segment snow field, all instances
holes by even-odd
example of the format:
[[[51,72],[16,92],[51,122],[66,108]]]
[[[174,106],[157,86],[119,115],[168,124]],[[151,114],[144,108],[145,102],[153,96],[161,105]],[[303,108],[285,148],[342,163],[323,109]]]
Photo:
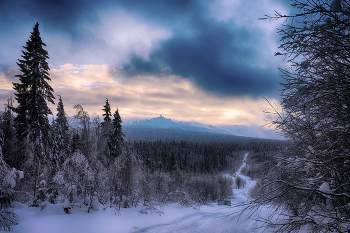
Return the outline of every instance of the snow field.
[[[162,224],[173,221],[181,216],[195,212],[198,212],[198,210],[180,207],[176,204],[172,204],[164,207],[165,214],[159,216],[159,214],[153,213],[144,214],[140,213],[141,208],[136,208],[122,209],[119,216],[115,210],[108,208],[104,211],[102,207],[97,211],[92,211],[88,213],[83,209],[77,206],[70,209],[70,214],[66,214],[63,209],[63,204],[47,204],[46,208],[42,210],[31,207],[29,208],[24,205],[15,204],[15,211],[20,217],[20,223],[14,227],[13,232],[20,233],[71,233],[95,233],[102,232],[106,233],[125,232],[131,232],[137,229],[159,224]]]
[[[191,208],[180,207],[176,204],[169,204],[161,210],[165,213],[161,215],[155,213],[141,214],[141,207],[135,208],[122,209],[119,214],[114,210],[107,207],[104,211],[101,205],[99,210],[88,213],[83,209],[77,206],[70,209],[70,214],[66,214],[63,209],[64,204],[51,204],[47,203],[45,208],[41,210],[37,208],[28,207],[15,201],[13,205],[15,211],[20,217],[20,223],[13,228],[13,232],[18,233],[100,233],[149,232],[189,232],[193,233],[198,232],[233,232],[237,233],[250,232],[263,232],[264,229],[258,228],[260,223],[252,219],[241,221],[234,220],[226,216],[239,209],[233,207],[218,205],[214,203],[205,206],[201,206],[199,210]],[[248,152],[244,158],[242,166],[235,174],[246,180],[247,184],[245,188],[233,190],[235,199],[232,199],[232,205],[239,204],[246,200],[249,188],[254,186],[255,182],[240,174],[241,169],[245,166],[245,162],[248,155]],[[263,208],[260,212],[262,216],[266,215],[267,208]],[[240,220],[244,219],[246,214],[244,214]],[[269,229],[264,232],[270,232]]]

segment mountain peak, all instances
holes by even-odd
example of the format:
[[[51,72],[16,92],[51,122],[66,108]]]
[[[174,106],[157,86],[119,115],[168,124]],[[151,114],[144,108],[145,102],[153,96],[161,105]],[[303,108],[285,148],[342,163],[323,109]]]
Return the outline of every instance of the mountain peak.
[[[133,122],[132,125],[139,126],[147,126],[163,128],[177,128],[181,127],[180,125],[174,122],[173,123],[169,117],[169,119],[164,117],[165,116],[160,115],[160,116],[155,118],[143,120]]]

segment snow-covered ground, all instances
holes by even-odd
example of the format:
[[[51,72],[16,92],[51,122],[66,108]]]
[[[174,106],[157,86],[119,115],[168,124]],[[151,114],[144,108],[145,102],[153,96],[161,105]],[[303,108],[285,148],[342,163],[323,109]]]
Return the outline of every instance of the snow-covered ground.
[[[70,214],[65,214],[63,210],[62,204],[53,205],[49,203],[46,208],[42,210],[28,207],[15,202],[15,211],[20,217],[20,223],[14,227],[13,232],[20,233],[94,233],[101,232],[105,233],[128,232],[189,232],[193,233],[198,232],[233,232],[237,233],[246,232],[263,232],[264,229],[259,228],[259,223],[252,219],[241,222],[224,217],[237,210],[238,207],[220,206],[215,203],[200,207],[200,210],[189,208],[181,207],[175,204],[171,204],[164,207],[163,214],[152,213],[144,214],[140,213],[141,208],[135,208],[123,209],[119,215],[109,208],[105,210],[101,209],[96,212],[93,211],[89,213],[79,208],[72,208]],[[243,164],[236,174],[247,181],[246,187],[242,189],[233,189],[235,198],[236,199],[232,199],[232,205],[241,203],[247,199],[247,192],[256,182],[239,173],[244,166],[248,153],[244,157]],[[261,213],[263,215],[265,210],[263,209]]]

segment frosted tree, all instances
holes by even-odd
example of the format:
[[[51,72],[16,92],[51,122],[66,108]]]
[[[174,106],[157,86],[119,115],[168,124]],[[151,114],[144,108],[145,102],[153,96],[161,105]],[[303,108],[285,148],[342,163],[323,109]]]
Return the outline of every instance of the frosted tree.
[[[282,19],[286,20],[282,28],[278,30],[281,37],[281,46],[282,52],[276,52],[277,56],[283,56],[291,67],[281,70],[283,78],[282,103],[283,111],[276,109],[272,105],[272,111],[277,114],[277,119],[272,122],[291,143],[286,152],[279,158],[279,162],[260,183],[260,187],[253,192],[255,200],[251,202],[248,209],[252,210],[264,204],[272,204],[274,208],[270,217],[279,212],[285,215],[272,222],[270,218],[266,219],[266,224],[275,225],[278,232],[297,232],[301,229],[306,228],[311,232],[347,232],[350,228],[350,123],[350,52],[349,48],[350,40],[350,0],[335,0],[301,1],[293,0],[291,5],[299,12],[294,15],[285,15],[277,13],[272,17],[268,16],[264,19]]]
[[[122,120],[119,114],[119,110],[117,109],[114,114],[113,116],[114,116],[112,123],[112,130],[108,143],[110,154],[113,157],[118,157],[122,152],[122,147],[124,143],[124,135],[122,132],[122,124],[121,126]]]
[[[18,149],[17,145],[18,143],[16,139],[16,131],[14,127],[14,115],[12,110],[13,108],[13,101],[12,97],[7,100],[7,103],[5,107],[5,111],[1,114],[0,115],[0,129],[2,129],[3,135],[3,144],[2,149],[3,155],[5,162],[10,165],[8,166],[19,168],[20,164],[17,162],[21,159],[17,157],[18,155],[17,151]]]
[[[160,171],[156,171],[158,172],[150,173],[146,174],[146,177],[144,183],[143,192],[144,198],[143,196],[144,201],[150,204],[162,205],[169,201],[169,183],[173,181],[171,179],[169,173],[162,172]]]
[[[23,173],[14,169],[16,168],[10,169],[10,168],[3,159],[1,145],[3,140],[2,135],[0,129],[0,230],[8,231],[12,230],[13,225],[17,224],[19,221],[19,216],[9,209],[14,197],[14,190],[16,183],[17,177],[21,178],[23,177]]]
[[[91,131],[91,144],[94,146],[93,151],[97,152],[99,145],[99,140],[101,136],[101,124],[100,117],[96,114],[94,113],[92,118]]]
[[[71,203],[78,203],[86,205],[88,207],[88,211],[92,208],[94,208],[93,205],[95,194],[95,179],[94,175],[95,171],[91,169],[88,161],[81,151],[78,150],[72,154],[62,165],[63,169],[63,175],[65,187],[65,192]]]
[[[81,145],[81,149],[84,155],[89,156],[91,151],[91,146],[89,141],[90,133],[90,117],[89,115],[83,108],[80,104],[78,104],[74,106],[74,108],[77,112],[75,116],[73,117],[77,120],[80,127],[79,132],[80,130],[80,134],[76,135],[77,139],[77,143]]]
[[[111,176],[110,174],[111,199],[112,205],[126,208],[135,205],[135,207],[143,196],[143,183],[144,177],[143,164],[138,155],[134,152],[132,148],[126,148],[128,149],[123,149],[122,153],[119,157],[115,159],[114,164],[110,167]]]

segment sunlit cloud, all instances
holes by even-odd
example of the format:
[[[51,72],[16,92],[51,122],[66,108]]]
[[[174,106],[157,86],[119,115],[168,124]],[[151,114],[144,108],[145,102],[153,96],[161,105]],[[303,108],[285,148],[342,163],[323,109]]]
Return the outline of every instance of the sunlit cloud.
[[[242,116],[247,115],[242,111],[241,111],[234,109],[224,109],[223,112],[224,110],[223,114],[224,116],[219,118],[224,119],[232,119],[236,117],[237,116]]]
[[[97,65],[76,66],[69,64],[65,64],[59,69],[51,69],[51,76],[52,80],[51,84],[57,94],[61,95],[65,104],[67,113],[71,116],[75,114],[73,107],[76,104],[81,104],[90,114],[94,113],[101,115],[105,99],[108,98],[112,107],[112,111],[116,111],[117,106],[123,118],[140,118],[138,119],[158,117],[161,114],[168,118],[180,121],[199,121],[210,124],[226,124],[261,125],[265,124],[266,115],[263,113],[268,106],[267,102],[263,99],[254,99],[248,96],[243,98],[231,97],[221,97],[210,94],[199,88],[190,80],[181,78],[177,76],[160,77],[150,76],[139,76],[132,78],[123,78],[123,71],[117,70],[110,72],[110,67],[106,65],[97,66]],[[79,69],[79,73],[73,72]]]

